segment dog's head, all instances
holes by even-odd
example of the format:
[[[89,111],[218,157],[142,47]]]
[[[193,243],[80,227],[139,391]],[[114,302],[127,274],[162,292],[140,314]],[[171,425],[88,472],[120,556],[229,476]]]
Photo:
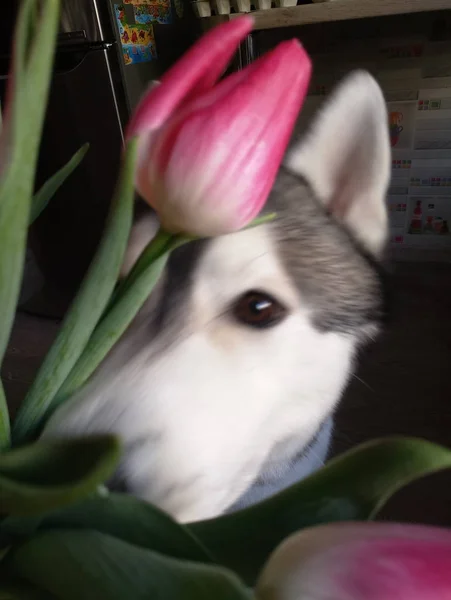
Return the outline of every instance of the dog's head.
[[[367,73],[354,73],[335,91],[305,137],[290,150],[265,209],[278,213],[275,221],[221,238],[194,242],[174,252],[160,281],[138,317],[86,386],[54,414],[44,435],[63,435],[113,431],[124,437],[125,453],[118,475],[130,492],[145,497],[183,521],[207,518],[225,510],[241,496],[269,462],[283,464],[302,451],[334,409],[351,372],[354,355],[359,343],[376,334],[384,310],[382,288],[377,266],[387,235],[386,191],[389,179],[389,145],[385,103],[376,82]],[[126,272],[158,227],[153,217],[148,215],[135,226],[124,268]]]

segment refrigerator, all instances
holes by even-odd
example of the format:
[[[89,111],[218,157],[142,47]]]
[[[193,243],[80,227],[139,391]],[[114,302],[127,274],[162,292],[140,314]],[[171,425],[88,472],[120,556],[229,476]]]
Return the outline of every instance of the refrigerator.
[[[161,23],[155,20],[149,26],[135,25],[136,8],[131,0],[124,4],[114,0],[62,0],[62,5],[55,61],[36,178],[36,189],[68,161],[73,154],[87,141],[90,145],[89,151],[77,169],[60,189],[30,229],[26,263],[20,303],[21,308],[36,314],[59,318],[63,315],[77,290],[99,242],[119,171],[124,130],[130,114],[151,80],[156,79],[186,50],[198,34],[198,24],[189,11],[183,12],[183,5],[168,1]],[[20,2],[9,0],[2,9],[0,29],[0,100],[4,97],[14,24]],[[128,49],[124,44],[123,28],[117,16],[122,16],[122,23],[130,24],[129,31],[153,31],[152,47],[136,47],[154,51],[138,63],[125,56]]]
[[[382,88],[387,104],[392,152],[391,183],[387,200],[389,214],[391,254],[395,260],[451,262],[451,10],[313,24],[303,26],[256,30],[249,35],[240,47],[240,65],[245,66],[282,41],[294,37],[300,39],[312,58],[313,74],[309,92],[296,126],[295,136],[301,136],[337,82],[353,69],[365,69],[371,72]],[[353,118],[351,105],[347,119]]]

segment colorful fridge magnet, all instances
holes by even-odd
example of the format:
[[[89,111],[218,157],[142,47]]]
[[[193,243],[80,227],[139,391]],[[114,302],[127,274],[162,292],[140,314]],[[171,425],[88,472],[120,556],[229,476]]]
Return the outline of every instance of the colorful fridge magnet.
[[[135,6],[140,5],[150,5],[155,3],[155,0],[124,0],[124,4],[127,4]]]
[[[127,22],[125,11],[123,5],[114,5],[114,9],[120,37],[124,62],[125,65],[141,63],[150,61],[156,57],[156,50],[154,34],[152,24],[131,24]]]
[[[389,122],[390,120],[389,126],[391,146],[394,147],[398,144],[400,135],[404,128],[401,124],[403,120],[403,113],[399,111],[394,111],[389,113]]]
[[[416,200],[415,203],[409,229],[409,234],[422,234],[423,219],[422,200]]]
[[[136,24],[149,24],[155,21],[164,24],[172,24],[172,13],[170,0],[154,0],[153,4],[143,4],[133,5],[133,8]]]

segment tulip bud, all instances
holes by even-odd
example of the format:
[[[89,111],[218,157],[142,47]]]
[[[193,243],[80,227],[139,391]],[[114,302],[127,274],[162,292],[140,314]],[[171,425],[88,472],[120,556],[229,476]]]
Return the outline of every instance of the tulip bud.
[[[174,233],[182,232],[202,236],[213,236],[238,230],[248,224],[261,210],[270,192],[308,88],[311,66],[309,58],[297,40],[284,42],[245,69],[218,80],[239,44],[252,28],[252,18],[245,16],[221,25],[208,33],[147,93],[136,110],[129,127],[128,136],[138,135],[139,152],[136,182],[137,191],[156,210],[165,229]]]
[[[451,531],[433,527],[379,523],[344,523],[317,527],[295,534],[283,543],[270,558],[258,582],[256,598],[260,600],[451,600]]]

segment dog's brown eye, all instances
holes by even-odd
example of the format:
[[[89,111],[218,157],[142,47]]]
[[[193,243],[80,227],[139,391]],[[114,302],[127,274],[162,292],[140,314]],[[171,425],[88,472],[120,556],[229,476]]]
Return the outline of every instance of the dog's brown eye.
[[[267,294],[257,291],[250,291],[239,298],[233,307],[233,315],[241,323],[257,328],[264,328],[276,325],[282,321],[286,315],[286,308],[280,304],[277,300]]]

